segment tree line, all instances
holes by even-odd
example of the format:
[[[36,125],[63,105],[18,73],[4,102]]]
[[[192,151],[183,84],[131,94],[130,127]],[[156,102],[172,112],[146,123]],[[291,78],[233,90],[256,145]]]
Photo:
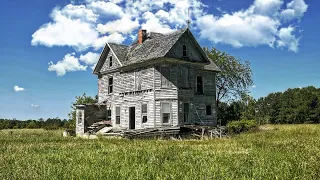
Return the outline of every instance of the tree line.
[[[41,118],[37,120],[26,120],[6,119],[0,119],[0,130],[3,129],[22,129],[26,128],[31,129],[38,129],[40,128],[50,130],[60,129],[63,128],[67,129],[72,126],[71,122],[65,119],[53,118],[49,118],[45,120]]]

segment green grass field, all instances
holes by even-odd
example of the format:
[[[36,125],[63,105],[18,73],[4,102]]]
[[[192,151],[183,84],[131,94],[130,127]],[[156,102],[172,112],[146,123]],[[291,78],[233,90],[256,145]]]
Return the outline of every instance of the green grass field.
[[[320,125],[278,125],[276,126],[264,126],[262,131],[244,134],[227,139],[221,139],[197,141],[173,141],[151,140],[133,140],[99,139],[91,140],[74,138],[70,137],[66,138],[62,137],[62,131],[26,130],[0,130],[0,179],[291,179],[320,179]]]

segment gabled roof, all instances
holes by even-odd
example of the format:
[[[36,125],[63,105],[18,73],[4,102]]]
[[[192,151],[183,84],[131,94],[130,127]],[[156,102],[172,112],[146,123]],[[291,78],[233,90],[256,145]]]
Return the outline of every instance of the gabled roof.
[[[177,42],[184,33],[188,33],[196,48],[197,48],[207,64],[203,69],[214,71],[221,71],[208,57],[204,52],[188,28],[179,30],[169,34],[164,34],[156,33],[152,32],[148,33],[147,39],[141,44],[135,43],[130,46],[122,45],[111,43],[107,43],[101,54],[100,58],[95,68],[93,73],[98,73],[104,63],[109,52],[112,51],[116,56],[119,61],[121,66],[127,66],[133,64],[144,62],[154,59],[165,57],[166,55]]]

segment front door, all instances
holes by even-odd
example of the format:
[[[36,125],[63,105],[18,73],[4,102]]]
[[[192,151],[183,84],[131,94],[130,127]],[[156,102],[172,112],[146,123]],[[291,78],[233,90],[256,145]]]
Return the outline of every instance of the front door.
[[[135,107],[130,107],[129,110],[129,129],[135,129]]]
[[[183,109],[184,115],[183,119],[184,117],[184,123],[190,122],[189,121],[189,103],[184,103],[184,108]]]

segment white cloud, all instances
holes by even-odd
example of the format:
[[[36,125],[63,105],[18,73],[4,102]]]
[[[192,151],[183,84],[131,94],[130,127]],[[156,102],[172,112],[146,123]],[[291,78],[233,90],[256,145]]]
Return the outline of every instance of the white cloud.
[[[106,42],[111,43],[121,44],[125,39],[125,37],[121,34],[116,32],[109,35],[110,36],[105,36],[101,37],[95,41],[93,46],[95,50],[97,50],[105,46],[106,44]]]
[[[26,90],[25,89],[16,85],[13,87],[13,88],[15,92],[18,92]]]
[[[97,26],[97,30],[102,33],[113,33],[118,32],[126,34],[131,32],[139,27],[139,22],[137,19],[134,21],[133,21],[128,17],[122,17],[124,18],[113,21],[110,21],[104,25],[102,24],[98,24]]]
[[[287,4],[287,9],[283,10],[281,13],[281,15],[284,19],[289,20],[296,19],[300,19],[304,14],[307,10],[308,9],[308,5],[303,1],[305,0],[293,0]]]
[[[215,43],[229,44],[238,48],[246,46],[249,47],[254,47],[264,45],[274,48],[276,43],[278,48],[288,48],[289,51],[297,52],[299,44],[299,38],[296,37],[293,30],[284,28],[283,25],[288,22],[284,22],[282,18],[283,9],[281,11],[281,5],[283,4],[283,0],[255,0],[253,4],[249,8],[231,13],[224,14],[220,16],[215,16],[211,14],[204,14],[196,19],[197,27],[200,31],[200,37],[205,38]],[[304,12],[307,10],[307,6],[303,0],[294,0],[286,6],[288,8],[292,8],[296,12],[295,17],[302,17]],[[299,4],[300,10],[298,7]]]
[[[121,17],[125,14],[124,13],[121,7],[116,4],[117,3],[121,2],[119,1],[110,2],[100,1],[92,1],[89,5],[88,3],[88,7],[92,9],[96,12],[102,14],[112,16],[116,16]]]
[[[286,28],[281,28],[279,31],[278,38],[279,36],[279,40],[277,40],[277,46],[281,48],[286,47],[288,47],[289,50],[293,52],[298,52],[298,47],[300,38],[296,38],[293,34],[293,33],[295,30],[295,28],[290,26]]]
[[[71,46],[79,50],[84,50],[91,46],[94,41],[98,38],[99,34],[95,29],[93,25],[80,19],[73,19],[64,15],[63,16],[63,12],[56,8],[53,11],[51,15],[53,22],[48,23],[44,25],[39,29],[32,35],[32,45],[44,45],[49,47],[56,46]]]
[[[101,54],[89,52],[88,53],[84,55],[80,55],[80,56],[79,60],[83,62],[88,65],[92,65],[97,63],[99,59],[100,55]]]
[[[252,85],[252,88],[256,88],[256,85]]]
[[[39,105],[31,104],[31,107],[36,108],[41,107]]]
[[[165,33],[163,34],[169,33],[175,31],[170,26],[166,24],[161,22],[153,13],[148,11],[149,12],[146,12],[142,15],[144,20],[146,20],[145,23],[142,24],[142,29],[146,29],[148,31],[156,32],[161,33]]]
[[[48,70],[51,71],[55,71],[57,75],[58,76],[62,76],[66,74],[66,72],[79,71],[86,71],[87,66],[81,65],[79,62],[79,60],[76,56],[75,58],[75,53],[70,53],[72,54],[68,54],[62,59],[64,60],[59,61],[55,64],[51,61],[49,62],[49,66]]]

